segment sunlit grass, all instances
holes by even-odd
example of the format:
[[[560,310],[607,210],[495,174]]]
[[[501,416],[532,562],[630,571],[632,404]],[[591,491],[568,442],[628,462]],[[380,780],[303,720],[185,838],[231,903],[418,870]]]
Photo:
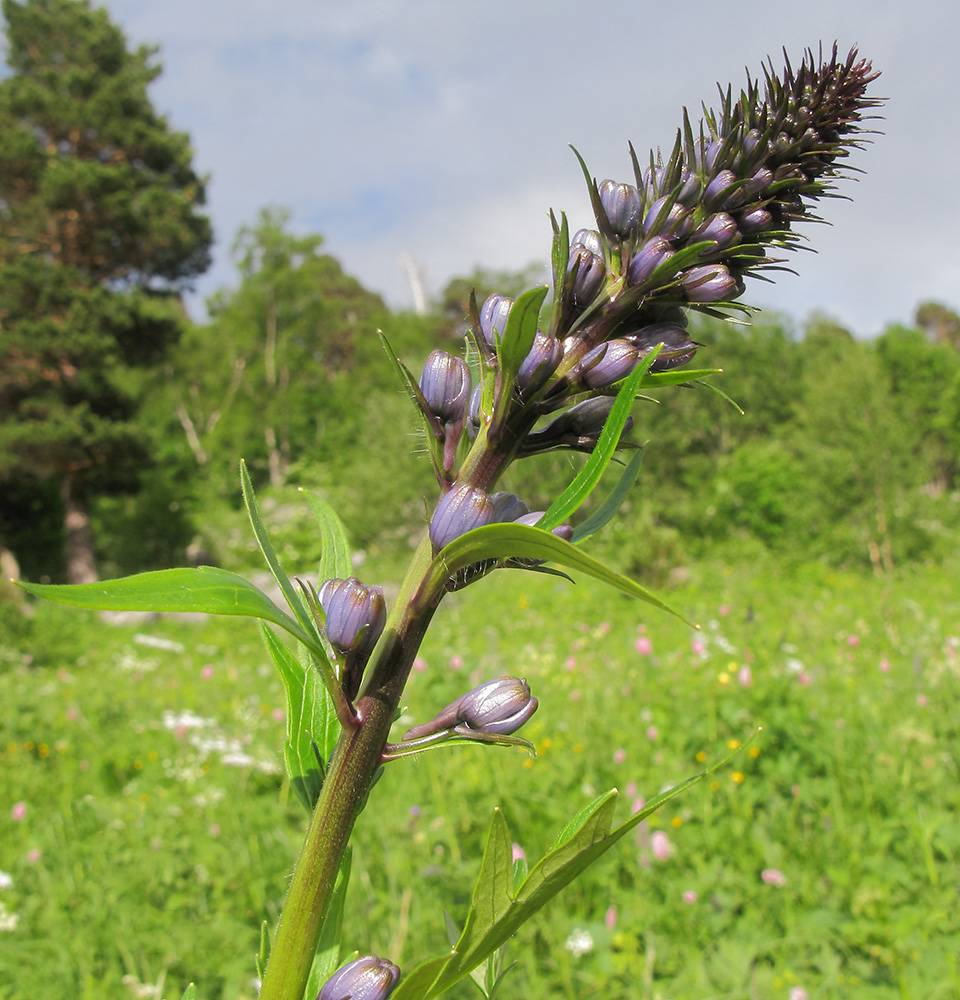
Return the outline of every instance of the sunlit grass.
[[[812,566],[800,579],[780,580],[768,565],[732,571],[718,563],[699,566],[669,600],[703,625],[699,631],[593,585],[501,572],[454,597],[439,613],[408,689],[402,726],[423,719],[473,684],[505,672],[526,676],[542,706],[523,732],[539,753],[469,746],[390,765],[358,825],[345,946],[387,954],[404,967],[447,948],[443,911],[463,918],[491,810],[502,805],[515,841],[534,863],[570,816],[596,794],[617,786],[622,814],[764,730],[729,766],[655,815],[525,927],[509,945],[508,960],[517,962],[504,995],[529,998],[784,997],[802,987],[812,997],[958,997],[960,801],[957,761],[960,695],[960,577],[953,568],[905,570],[894,580],[828,574]],[[283,694],[252,627],[236,621],[156,622],[108,627],[80,612],[40,605],[26,636],[0,640],[0,696],[4,704],[0,765],[0,899],[0,998],[176,996],[192,978],[205,998],[255,997],[254,962],[261,920],[275,921],[306,816],[279,776]]]

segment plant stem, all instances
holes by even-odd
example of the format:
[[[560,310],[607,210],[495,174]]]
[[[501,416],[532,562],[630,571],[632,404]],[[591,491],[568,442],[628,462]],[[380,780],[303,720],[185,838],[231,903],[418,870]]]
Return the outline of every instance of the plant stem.
[[[429,539],[425,539],[412,563],[371,665],[371,679],[356,706],[359,724],[343,731],[331,760],[291,882],[262,983],[260,1000],[302,1000],[339,868],[357,817],[365,804],[416,652],[443,594],[442,585],[427,593],[424,586],[431,555]]]

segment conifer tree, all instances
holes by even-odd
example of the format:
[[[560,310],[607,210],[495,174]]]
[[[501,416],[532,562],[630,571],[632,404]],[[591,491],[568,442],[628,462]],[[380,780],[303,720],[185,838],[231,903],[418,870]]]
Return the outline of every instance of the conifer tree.
[[[10,75],[0,82],[0,493],[5,485],[59,486],[63,501],[67,579],[75,583],[97,577],[87,504],[100,493],[134,488],[138,471],[150,462],[148,433],[136,415],[144,376],[178,337],[183,316],[179,293],[209,265],[210,223],[201,210],[205,200],[204,181],[194,172],[188,136],[174,131],[151,103],[147,88],[160,72],[154,47],[130,49],[121,30],[87,0],[3,0]]]

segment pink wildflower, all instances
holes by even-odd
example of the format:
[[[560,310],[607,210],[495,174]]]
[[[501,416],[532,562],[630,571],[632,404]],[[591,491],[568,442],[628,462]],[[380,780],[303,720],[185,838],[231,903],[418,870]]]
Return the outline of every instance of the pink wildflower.
[[[795,986],[791,988],[789,995],[789,1000],[809,1000],[809,996],[806,990],[803,987]]]
[[[847,645],[852,648],[858,646],[860,641],[859,637],[855,634],[852,634],[847,637]]]
[[[626,758],[626,754],[625,750],[621,749],[617,749],[613,755],[613,759],[614,763],[618,764],[622,764]]]
[[[463,665],[463,660],[461,656],[455,654],[450,658],[449,663],[449,667],[453,670],[460,670]]]
[[[672,852],[672,846],[668,836],[665,831],[657,830],[651,835],[651,849],[654,857],[660,861],[666,861],[670,856]]]
[[[27,857],[27,863],[32,865],[37,863],[41,857],[41,850],[34,848],[28,852]]]
[[[521,845],[517,843],[512,843],[512,862],[514,863],[520,860],[525,860],[526,858],[525,852]]]
[[[647,738],[651,741],[655,741],[658,737],[659,734],[657,726],[652,725],[647,728],[646,733]]]
[[[746,688],[752,686],[752,671],[749,665],[745,665],[740,666],[737,676],[740,686]]]
[[[879,664],[879,668],[880,672],[885,673],[890,673],[891,665],[888,659],[882,659]]]
[[[784,886],[787,881],[786,876],[780,871],[776,869],[764,869],[760,875],[764,883],[780,887]]]
[[[684,902],[691,905],[696,903],[698,898],[696,891],[691,890],[687,890],[682,894],[682,898]]]
[[[691,641],[691,650],[694,655],[699,656],[703,656],[706,651],[706,643],[701,638],[697,638]]]
[[[719,611],[720,616],[727,616],[730,612],[731,608],[725,604],[720,606]]]
[[[645,636],[639,636],[635,642],[635,646],[637,653],[643,656],[646,656],[651,654],[653,648],[651,640]]]
[[[615,906],[611,904],[606,912],[605,917],[605,925],[608,931],[613,931],[616,925],[617,919],[617,910]]]
[[[207,664],[202,667],[201,673],[201,677],[205,680],[209,680],[213,677],[214,669],[211,664]]]
[[[923,693],[919,693],[916,698],[916,702],[919,707],[925,707],[928,702],[927,696]]]
[[[27,809],[25,801],[20,801],[15,803],[11,811],[11,818],[15,821],[22,821],[26,816]]]
[[[418,672],[424,672],[427,668],[427,663],[424,658],[419,656],[415,658],[413,665],[413,669]]]

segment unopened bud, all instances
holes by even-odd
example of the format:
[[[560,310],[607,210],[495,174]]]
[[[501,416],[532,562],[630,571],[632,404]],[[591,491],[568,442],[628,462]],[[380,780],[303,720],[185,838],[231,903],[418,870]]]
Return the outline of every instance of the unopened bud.
[[[742,287],[724,265],[704,265],[692,268],[683,275],[681,281],[687,300],[696,303],[707,303],[731,299],[741,292]]]
[[[539,521],[544,515],[546,511],[533,511],[523,515],[515,520],[515,523],[522,524],[535,527]],[[569,524],[561,524],[550,530],[552,534],[568,542],[572,540],[573,534],[573,527]],[[531,562],[537,562],[537,560],[528,560]]]
[[[373,954],[366,954],[347,964],[327,980],[317,996],[317,1000],[386,1000],[394,990],[400,977],[400,969],[394,964]]]
[[[645,242],[632,257],[628,266],[628,279],[632,285],[641,285],[646,281],[657,267],[675,255],[667,239],[661,236],[654,236]]]
[[[594,449],[615,401],[613,396],[598,396],[576,404],[563,412],[541,429],[528,433],[520,453],[528,455],[564,447],[575,450],[589,452]],[[633,427],[633,418],[628,416],[621,434],[625,434]],[[652,345],[645,345],[648,351]],[[536,523],[535,520],[523,523]]]
[[[322,584],[318,593],[318,599],[325,613],[327,640],[340,651],[365,659],[373,650],[383,630],[386,619],[386,608],[382,589],[377,586],[366,586],[354,577],[343,579],[329,579]]]
[[[495,735],[510,735],[520,728],[537,710],[538,700],[532,696],[526,680],[510,676],[504,676],[484,683],[463,695],[445,708],[431,721],[411,728],[404,733],[402,739],[406,741],[420,738],[449,729],[466,734],[473,732]]]
[[[419,386],[432,413],[445,423],[458,423],[462,424],[470,392],[470,376],[467,364],[461,359],[441,350],[435,350],[429,356],[424,366],[419,382]]]
[[[533,393],[540,389],[553,374],[562,358],[563,350],[559,341],[550,335],[537,331],[531,350],[521,364],[517,376],[517,383],[520,389]]]
[[[574,303],[583,309],[592,302],[602,287],[606,278],[606,269],[603,256],[593,252],[583,245],[575,243],[570,246],[570,254],[568,264],[568,272],[576,269],[572,292]]]
[[[739,241],[740,235],[737,225],[733,218],[726,212],[719,212],[712,216],[697,228],[691,236],[691,242],[711,241],[716,244],[715,250],[724,250],[734,245]]]
[[[482,306],[479,313],[481,332],[484,340],[492,348],[496,349],[497,337],[503,339],[510,311],[515,301],[508,297],[495,293],[487,297]]]
[[[603,208],[612,229],[621,238],[629,236],[635,228],[639,218],[641,207],[640,194],[634,186],[606,179],[599,186],[599,197]]]
[[[435,511],[430,525],[429,534],[435,548],[440,549],[470,530],[494,522],[494,504],[489,494],[478,488],[463,484],[452,489],[441,499]]]
[[[708,206],[724,203],[723,202],[737,181],[736,174],[730,170],[726,169],[720,171],[708,184],[703,194],[703,203]]]
[[[632,371],[638,359],[636,347],[625,339],[615,339],[599,345],[587,352],[584,356],[571,370],[569,374],[571,382],[578,381],[587,389],[603,388],[619,381]]]
[[[514,494],[504,491],[498,491],[490,496],[493,503],[493,512],[492,523],[514,522],[529,511],[528,506]]]
[[[743,214],[739,217],[738,224],[744,234],[750,234],[762,232],[770,228],[773,223],[773,215],[766,209],[758,208]]]
[[[602,258],[604,255],[604,248],[602,239],[600,235],[596,230],[584,229],[577,230],[570,242],[571,248],[578,243],[594,254]]]
[[[697,350],[697,345],[691,340],[683,323],[667,321],[650,325],[625,337],[636,345],[640,359],[644,357],[658,344],[663,345],[650,367],[651,372],[667,370],[678,366],[690,360]]]

